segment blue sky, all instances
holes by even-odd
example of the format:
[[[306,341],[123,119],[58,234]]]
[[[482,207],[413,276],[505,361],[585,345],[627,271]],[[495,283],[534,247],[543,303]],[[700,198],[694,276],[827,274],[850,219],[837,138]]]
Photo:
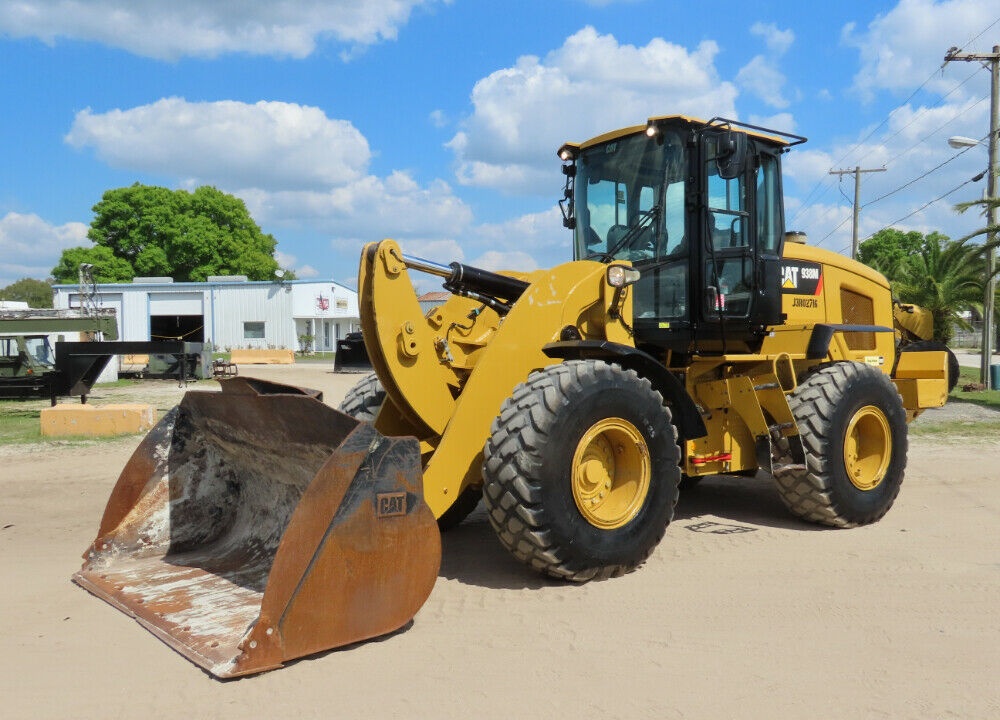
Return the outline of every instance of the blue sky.
[[[862,177],[862,238],[887,225],[959,237],[984,223],[974,212],[956,215],[953,204],[981,196],[986,181],[961,185],[987,166],[985,148],[959,153],[945,144],[950,135],[982,138],[988,133],[989,74],[976,63],[941,65],[948,47],[984,53],[1000,42],[1000,4],[976,0],[810,3],[770,0],[719,6],[658,0],[289,0],[277,4],[235,0],[21,0],[0,5],[0,91],[6,102],[0,117],[0,287],[22,277],[45,278],[64,248],[88,244],[85,231],[103,191],[137,182],[190,189],[206,183],[242,197],[259,225],[278,239],[279,261],[303,278],[329,278],[354,286],[359,248],[367,241],[394,236],[408,253],[443,262],[461,260],[494,269],[544,267],[570,259],[570,240],[555,206],[563,181],[555,151],[563,141],[583,139],[661,114],[722,115],[805,135],[810,141],[785,157],[787,224],[825,248],[849,251],[854,178],[829,175],[830,169],[887,167]],[[955,187],[958,191],[915,212]]]

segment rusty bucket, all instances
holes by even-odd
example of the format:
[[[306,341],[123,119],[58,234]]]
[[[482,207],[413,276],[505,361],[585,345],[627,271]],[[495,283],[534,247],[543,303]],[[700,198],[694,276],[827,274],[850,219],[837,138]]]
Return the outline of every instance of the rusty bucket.
[[[408,624],[427,598],[439,572],[441,545],[435,518],[423,501],[419,446],[415,439],[382,436],[372,427],[324,405],[318,392],[239,376],[222,382],[223,393],[189,392],[143,440],[124,469],[109,500],[97,536],[73,581],[131,616],[166,643],[217,677],[229,678],[277,668],[289,660],[392,632]]]

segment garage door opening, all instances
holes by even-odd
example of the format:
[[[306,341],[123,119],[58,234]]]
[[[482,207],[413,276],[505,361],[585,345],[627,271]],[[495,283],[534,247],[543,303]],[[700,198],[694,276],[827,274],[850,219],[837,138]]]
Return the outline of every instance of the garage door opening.
[[[154,341],[159,340],[179,340],[189,342],[204,342],[204,315],[156,315],[150,317],[150,339]]]
[[[204,343],[204,315],[152,315],[150,319],[150,339],[154,345],[159,341],[180,341],[188,343]],[[148,363],[144,370],[146,376],[156,378],[194,377],[199,378],[206,377],[207,367],[201,353],[182,354],[174,353],[158,353],[151,351],[148,355]]]

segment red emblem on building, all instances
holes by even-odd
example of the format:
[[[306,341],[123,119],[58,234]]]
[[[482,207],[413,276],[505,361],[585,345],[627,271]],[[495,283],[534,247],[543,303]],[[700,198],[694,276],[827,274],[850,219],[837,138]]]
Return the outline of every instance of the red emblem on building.
[[[330,299],[320,294],[317,298],[317,306],[321,311],[325,311],[329,309],[330,305]]]

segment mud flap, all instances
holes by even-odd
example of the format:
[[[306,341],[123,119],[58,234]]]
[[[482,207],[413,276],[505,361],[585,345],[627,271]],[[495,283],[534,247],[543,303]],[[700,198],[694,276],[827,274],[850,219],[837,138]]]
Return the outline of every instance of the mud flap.
[[[99,532],[73,581],[133,617],[163,641],[218,678],[230,678],[276,668],[289,660],[392,632],[408,624],[430,594],[439,570],[441,546],[435,518],[423,500],[419,445],[413,438],[391,438],[321,403],[317,393],[240,376],[222,381],[224,393],[190,392],[145,438],[125,467],[107,505]]]

